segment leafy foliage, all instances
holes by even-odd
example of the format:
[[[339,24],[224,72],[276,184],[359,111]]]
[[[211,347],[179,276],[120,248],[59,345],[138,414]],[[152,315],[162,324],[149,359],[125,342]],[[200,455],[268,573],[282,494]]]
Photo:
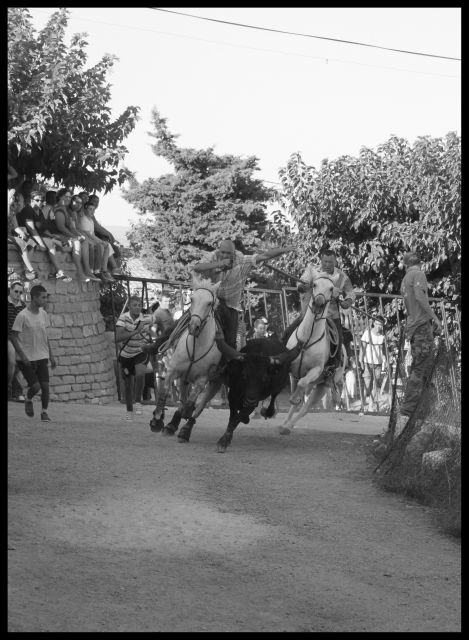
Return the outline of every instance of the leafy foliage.
[[[149,134],[157,140],[152,147],[155,154],[164,158],[174,167],[174,173],[146,180],[140,184],[135,180],[130,181],[129,188],[123,193],[126,200],[132,204],[142,216],[142,220],[134,225],[129,235],[132,249],[137,256],[145,260],[145,264],[162,278],[188,280],[190,275],[190,265],[202,258],[203,252],[217,248],[220,240],[225,238],[240,239],[245,250],[252,253],[258,246],[267,226],[265,204],[273,195],[273,190],[264,187],[261,181],[253,178],[253,172],[258,169],[256,157],[241,158],[231,155],[216,156],[212,147],[201,150],[181,148],[176,145],[177,136],[169,132],[165,120],[155,108],[152,114],[153,131]]]
[[[281,210],[276,212],[270,231],[270,238],[292,236],[299,248],[294,264],[288,265],[299,273],[307,263],[315,259],[321,247],[326,245],[336,250],[342,265],[355,285],[368,292],[398,293],[403,276],[402,253],[410,249],[418,251],[424,263],[433,296],[445,295],[459,302],[461,247],[461,146],[460,139],[453,131],[444,138],[419,137],[412,147],[404,139],[393,136],[375,150],[362,148],[358,158],[344,156],[332,161],[324,160],[318,170],[305,164],[298,153],[292,155],[280,174],[283,190],[281,201],[285,212],[291,216],[298,229],[297,233],[291,230],[285,215]]]
[[[86,68],[86,34],[74,34],[68,48],[64,42],[68,16],[67,9],[60,9],[53,13],[45,27],[38,34],[34,30],[28,8],[9,7],[8,12],[8,98],[9,106],[8,145],[9,163],[21,174],[31,181],[38,175],[69,187],[77,186],[87,190],[109,192],[117,184],[122,184],[129,176],[128,170],[119,166],[128,150],[121,144],[135,126],[139,107],[130,106],[116,119],[112,121],[109,103],[111,95],[107,76],[117,58],[107,54],[94,67]]]

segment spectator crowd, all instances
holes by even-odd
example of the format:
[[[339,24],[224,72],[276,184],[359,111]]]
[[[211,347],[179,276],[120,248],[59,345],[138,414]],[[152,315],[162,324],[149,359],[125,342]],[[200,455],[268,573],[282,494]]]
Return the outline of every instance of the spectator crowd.
[[[76,280],[83,282],[95,281],[105,284],[114,281],[114,275],[121,275],[117,261],[120,257],[119,246],[111,232],[99,223],[95,214],[99,204],[99,198],[96,194],[91,195],[84,191],[74,195],[72,189],[64,187],[56,191],[35,188],[32,182],[17,175],[13,169],[9,166],[8,179],[9,183],[8,198],[8,221],[7,234],[8,244],[16,248],[20,254],[24,268],[23,277],[34,284],[39,284],[38,275],[33,268],[30,259],[31,251],[42,251],[49,261],[51,269],[49,278],[69,282],[73,279],[66,275],[60,267],[57,257],[58,253],[69,253],[76,269]]]

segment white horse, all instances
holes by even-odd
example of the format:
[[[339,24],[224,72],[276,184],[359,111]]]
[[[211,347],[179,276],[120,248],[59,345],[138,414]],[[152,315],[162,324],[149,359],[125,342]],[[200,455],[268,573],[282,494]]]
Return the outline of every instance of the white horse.
[[[290,401],[292,405],[284,423],[279,429],[280,435],[289,435],[298,420],[307,413],[312,406],[321,399],[331,384],[325,380],[324,373],[325,366],[329,359],[331,344],[331,337],[327,325],[327,313],[334,289],[334,284],[327,273],[321,272],[313,282],[311,297],[302,321],[296,330],[289,338],[287,342],[287,348],[292,349],[300,339],[305,344],[299,355],[290,365],[291,396]],[[340,387],[347,359],[345,348],[342,344],[342,356],[340,366],[336,368],[333,378],[333,385]]]
[[[190,319],[188,327],[183,331],[176,344],[168,363],[165,379],[156,399],[156,405],[150,425],[152,431],[161,431],[170,436],[177,431],[181,418],[187,419],[189,423],[182,428],[178,437],[180,441],[188,441],[195,419],[201,412],[209,399],[208,394],[203,394],[203,405],[197,402],[197,415],[192,417],[196,401],[211,377],[215,374],[222,355],[215,342],[216,330],[216,324],[214,312],[217,302],[217,293],[220,283],[214,284],[208,280],[194,278],[194,290],[191,296]],[[172,383],[177,379],[179,383],[180,393],[180,401],[177,409],[170,423],[164,425],[165,402]]]

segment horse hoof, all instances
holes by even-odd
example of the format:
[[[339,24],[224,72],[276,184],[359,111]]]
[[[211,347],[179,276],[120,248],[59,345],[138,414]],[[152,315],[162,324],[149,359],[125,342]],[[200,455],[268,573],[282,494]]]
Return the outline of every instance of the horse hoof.
[[[296,399],[293,397],[292,396],[289,400],[289,403],[293,405],[293,406],[297,406],[301,404],[302,402],[302,398]]]
[[[178,439],[178,443],[183,443],[188,444],[189,442],[190,441],[186,438],[178,436],[177,441]]]
[[[290,435],[291,433],[291,429],[284,427],[280,427],[279,430],[279,434],[282,435]]]
[[[227,448],[226,445],[223,445],[217,444],[217,452],[220,453],[225,453]]]
[[[164,424],[163,420],[159,419],[152,418],[150,422],[150,428],[152,432],[159,432],[163,429],[164,425]]]

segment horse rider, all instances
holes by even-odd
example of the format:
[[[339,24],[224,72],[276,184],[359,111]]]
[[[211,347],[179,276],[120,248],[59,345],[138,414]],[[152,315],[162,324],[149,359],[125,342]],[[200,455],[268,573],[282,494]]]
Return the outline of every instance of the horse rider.
[[[301,309],[301,314],[286,330],[283,337],[283,341],[286,342],[295,329],[302,321],[311,297],[311,288],[314,280],[318,277],[321,272],[327,273],[334,284],[334,289],[331,300],[329,304],[327,317],[333,321],[337,329],[338,337],[338,342],[334,357],[329,362],[334,366],[330,372],[331,376],[333,372],[340,364],[343,340],[343,332],[340,317],[340,308],[345,309],[349,309],[352,305],[356,297],[352,284],[347,274],[336,266],[336,253],[331,249],[326,248],[321,250],[320,255],[320,265],[314,265],[311,264],[307,266],[301,277],[302,282],[297,285],[297,289],[300,293]],[[339,300],[339,296],[343,296],[343,300]]]
[[[220,242],[218,249],[209,253],[206,259],[195,264],[192,268],[196,273],[200,273],[207,277],[214,283],[221,281],[217,294],[219,301],[216,311],[216,317],[223,331],[223,335],[217,334],[217,346],[228,359],[241,356],[236,350],[236,342],[239,314],[241,310],[241,301],[247,277],[253,267],[265,261],[296,249],[294,245],[273,248],[253,255],[246,255],[236,250],[234,242],[230,239],[225,239]]]

